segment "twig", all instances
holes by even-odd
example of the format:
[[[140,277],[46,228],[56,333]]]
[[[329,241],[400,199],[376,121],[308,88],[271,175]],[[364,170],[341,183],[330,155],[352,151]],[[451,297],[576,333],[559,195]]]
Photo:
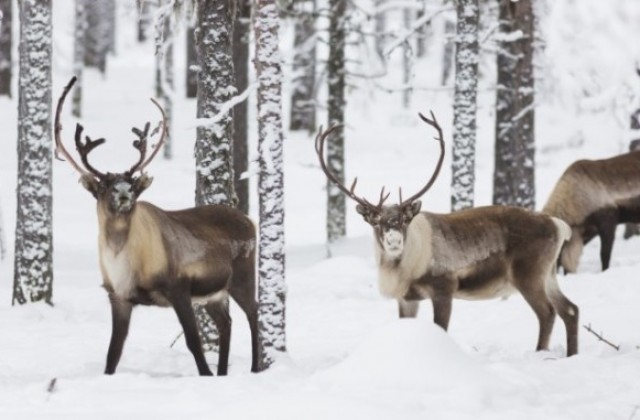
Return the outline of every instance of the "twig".
[[[618,351],[620,350],[620,346],[612,343],[603,337],[602,333],[599,334],[592,330],[590,323],[589,325],[583,325],[584,328],[591,333],[597,337],[599,341],[601,341],[617,350]]]
[[[178,340],[184,333],[182,330],[175,338],[170,345],[170,348],[174,348],[173,347],[177,342]]]

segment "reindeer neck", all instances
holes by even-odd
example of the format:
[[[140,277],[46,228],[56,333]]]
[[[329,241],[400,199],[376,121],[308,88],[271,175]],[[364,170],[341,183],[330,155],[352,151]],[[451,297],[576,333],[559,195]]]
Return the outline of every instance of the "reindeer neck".
[[[135,206],[129,214],[115,214],[109,211],[99,204],[98,209],[99,234],[102,242],[114,251],[117,252],[123,248],[128,239],[133,215],[136,210]]]

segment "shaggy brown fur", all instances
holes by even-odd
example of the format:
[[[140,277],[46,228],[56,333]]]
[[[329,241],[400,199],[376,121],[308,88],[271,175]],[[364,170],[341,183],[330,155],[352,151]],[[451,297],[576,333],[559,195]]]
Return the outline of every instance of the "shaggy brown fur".
[[[572,227],[572,236],[561,252],[559,264],[567,272],[576,272],[583,246],[595,236],[599,235],[601,242],[601,262],[603,271],[609,267],[616,226],[622,223],[640,221],[640,150],[601,160],[579,160],[568,167],[558,181],[543,209],[545,213],[565,220]]]

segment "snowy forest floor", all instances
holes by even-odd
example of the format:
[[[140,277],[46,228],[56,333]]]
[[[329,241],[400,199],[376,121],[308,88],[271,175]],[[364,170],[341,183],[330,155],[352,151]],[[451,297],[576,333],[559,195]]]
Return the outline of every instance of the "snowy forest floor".
[[[97,265],[97,228],[94,199],[77,183],[77,176],[66,163],[54,161],[55,305],[11,306],[12,265],[11,252],[15,212],[16,100],[0,99],[0,115],[4,136],[0,146],[0,202],[10,253],[0,266],[0,418],[179,418],[378,419],[640,419],[640,279],[640,237],[624,241],[619,228],[610,270],[599,273],[599,241],[587,245],[578,274],[559,278],[562,290],[581,310],[581,321],[621,346],[618,352],[581,328],[579,356],[565,358],[565,326],[557,319],[550,352],[534,352],[538,326],[533,312],[520,296],[481,302],[455,301],[448,335],[432,325],[430,302],[424,302],[417,320],[398,320],[395,303],[382,298],[377,291],[371,232],[348,203],[348,237],[333,248],[329,260],[324,242],[325,178],[316,163],[312,134],[285,135],[287,264],[287,353],[270,371],[251,375],[248,324],[235,304],[229,377],[199,378],[192,357],[181,338],[170,346],[182,329],[171,309],[136,308],[129,336],[116,376],[102,375],[110,331],[110,312]],[[348,178],[359,175],[359,192],[368,197],[376,197],[382,184],[394,191],[400,185],[407,194],[418,189],[431,173],[438,152],[432,133],[414,114],[432,109],[445,128],[445,140],[451,144],[451,101],[447,93],[417,93],[411,112],[399,111],[398,98],[360,91],[349,95],[347,161]],[[153,90],[151,46],[124,45],[126,53],[111,60],[107,79],[92,72],[86,73],[84,126],[87,134],[107,137],[107,144],[93,152],[97,168],[124,170],[137,159],[129,128],[158,118],[148,98]],[[625,129],[606,113],[572,117],[554,107],[542,105],[537,112],[537,193],[539,209],[564,168],[576,158],[609,156],[626,150]],[[155,181],[142,198],[170,210],[193,205],[194,177],[193,151],[195,102],[177,99],[175,108],[173,161],[158,159],[148,168]],[[481,96],[477,167],[477,204],[489,204],[493,163],[492,95]],[[423,210],[449,211],[449,154],[439,181],[423,199]],[[54,44],[54,95],[55,99],[70,76],[70,50]],[[63,136],[68,145],[72,142],[73,120],[65,115]],[[251,117],[251,134],[255,145],[255,117]],[[252,211],[255,220],[257,198],[253,192]],[[218,357],[209,354],[212,367]]]

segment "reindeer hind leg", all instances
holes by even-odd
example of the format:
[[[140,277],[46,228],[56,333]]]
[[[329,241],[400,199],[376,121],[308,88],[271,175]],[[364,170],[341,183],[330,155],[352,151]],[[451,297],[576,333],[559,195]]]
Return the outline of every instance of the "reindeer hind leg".
[[[567,356],[571,356],[578,353],[578,334],[579,312],[579,307],[572,302],[560,291],[555,274],[552,270],[551,277],[549,280],[547,293],[552,304],[565,325],[567,340]]]
[[[208,302],[205,306],[205,308],[210,317],[214,320],[220,336],[220,343],[217,372],[218,376],[223,376],[227,374],[228,370],[228,364],[229,356],[232,320],[229,313],[229,299],[227,297],[221,300]]]
[[[230,289],[230,293],[235,302],[238,304],[245,314],[249,324],[251,335],[252,358],[251,371],[255,373],[260,371],[259,361],[260,357],[258,318],[258,305],[256,297],[255,273],[253,264],[246,266],[239,266],[234,269],[234,274]]]

